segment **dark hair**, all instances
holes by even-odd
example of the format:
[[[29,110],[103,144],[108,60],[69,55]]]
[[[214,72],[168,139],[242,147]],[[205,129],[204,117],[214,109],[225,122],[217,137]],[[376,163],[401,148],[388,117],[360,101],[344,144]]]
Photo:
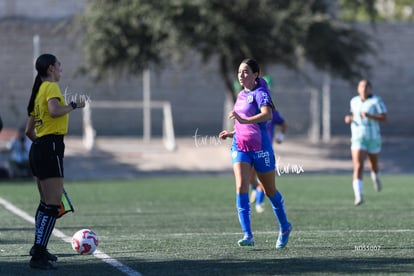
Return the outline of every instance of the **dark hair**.
[[[40,87],[43,81],[42,78],[46,78],[48,75],[48,69],[50,65],[54,65],[55,64],[57,60],[55,56],[51,54],[43,54],[38,57],[36,61],[35,66],[37,73],[35,80],[33,85],[32,92],[27,109],[28,115],[29,117],[32,110],[33,112],[35,99],[38,93]]]
[[[254,73],[258,73],[258,78],[260,74],[260,69],[259,65],[256,60],[249,58],[246,59],[245,59],[240,63],[244,63],[248,65],[252,71]]]
[[[256,79],[260,83],[261,81],[259,80],[260,76],[260,68],[258,63],[256,60],[249,58],[245,59],[240,63],[244,63],[248,65],[252,71],[254,73],[258,73],[258,75]],[[271,96],[270,99],[271,105],[272,110],[275,110],[275,106],[271,98]],[[263,78],[263,82],[264,80],[266,86],[266,90],[268,90],[266,81]],[[269,97],[270,95],[270,93],[269,92]]]

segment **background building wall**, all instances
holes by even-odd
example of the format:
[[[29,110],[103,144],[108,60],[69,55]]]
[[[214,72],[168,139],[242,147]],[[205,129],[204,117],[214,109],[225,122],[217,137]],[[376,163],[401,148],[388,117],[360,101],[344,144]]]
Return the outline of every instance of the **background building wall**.
[[[109,77],[101,83],[96,83],[85,76],[79,75],[79,66],[84,62],[81,47],[82,39],[72,34],[65,24],[66,19],[82,10],[82,1],[68,1],[46,0],[39,1],[9,0],[1,0],[0,5],[0,91],[0,113],[6,127],[17,128],[26,121],[26,108],[33,83],[33,35],[39,35],[41,53],[47,52],[55,54],[62,62],[63,74],[60,84],[62,90],[72,94],[87,94],[94,101],[105,100],[116,101],[125,100],[129,101],[142,100],[142,76]],[[182,64],[171,64],[159,71],[154,69],[151,73],[152,100],[170,101],[172,105],[175,133],[181,136],[193,135],[197,129],[199,135],[215,135],[221,130],[224,116],[225,87],[220,77],[217,65],[214,59],[209,64],[202,63],[196,54],[190,54]],[[389,112],[389,122],[383,125],[383,134],[388,135],[414,135],[414,124],[409,112],[414,103],[412,88],[414,77],[414,54],[410,46],[414,44],[414,25],[410,23],[378,23],[375,30],[368,25],[358,25],[373,34],[380,43],[378,59],[373,60],[373,69],[371,78],[376,93],[383,97]],[[305,71],[311,78],[311,82],[305,81],[303,77],[278,65],[266,67],[266,73],[273,78],[274,101],[288,122],[290,135],[307,135],[311,124],[310,109],[310,88],[321,90],[323,75],[311,66],[305,66]],[[98,135],[142,135],[142,110],[92,109],[92,119]],[[332,135],[349,135],[349,127],[344,124],[343,119],[349,110],[349,101],[356,93],[356,85],[333,78],[331,85],[331,115]],[[82,134],[82,122],[81,111],[70,113],[70,134]],[[153,133],[158,136],[161,132],[161,113],[153,111],[152,115],[153,123]],[[39,2],[43,3],[48,9],[39,9]]]

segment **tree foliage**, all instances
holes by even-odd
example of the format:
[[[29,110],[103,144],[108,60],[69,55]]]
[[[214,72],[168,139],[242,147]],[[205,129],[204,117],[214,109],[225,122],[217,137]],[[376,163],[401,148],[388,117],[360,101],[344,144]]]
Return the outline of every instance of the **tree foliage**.
[[[229,93],[233,94],[233,80],[240,61],[247,57],[255,58],[261,65],[274,64],[281,64],[298,71],[304,62],[309,62],[319,69],[348,80],[353,80],[360,77],[369,71],[369,65],[366,61],[366,55],[375,52],[367,34],[349,24],[337,21],[330,13],[329,1],[319,0],[207,0],[93,0],[83,16],[83,21],[86,27],[85,46],[88,70],[98,78],[114,70],[126,70],[132,73],[138,73],[150,64],[156,64],[162,66],[164,61],[185,56],[188,51],[194,51],[200,54],[205,62],[218,57],[220,71]]]
[[[414,0],[339,0],[340,14],[340,18],[346,21],[414,21]]]

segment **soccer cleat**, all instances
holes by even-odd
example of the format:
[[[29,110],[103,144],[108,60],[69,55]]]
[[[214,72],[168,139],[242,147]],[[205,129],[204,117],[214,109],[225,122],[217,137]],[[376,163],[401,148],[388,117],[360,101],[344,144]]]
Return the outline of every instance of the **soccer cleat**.
[[[279,233],[278,239],[276,243],[276,248],[279,249],[283,248],[287,245],[289,238],[289,236],[292,230],[292,225],[289,225],[289,226],[288,230]]]
[[[363,198],[361,195],[359,198],[355,198],[354,205],[357,206],[362,205],[364,202]]]
[[[55,262],[59,259],[58,258],[56,255],[52,254],[47,250],[46,249],[46,253],[45,253],[48,260],[51,261]],[[30,256],[34,256],[35,254],[35,246],[32,246],[32,247],[29,252]]]
[[[373,184],[375,191],[380,192],[382,188],[382,186],[381,182],[379,178],[375,178],[377,179],[372,179],[373,183]]]
[[[238,245],[241,247],[246,246],[254,246],[254,239],[253,237],[247,238],[249,237],[244,237],[244,238],[238,241]]]
[[[57,269],[57,267],[48,260],[48,257],[45,249],[40,249],[42,250],[34,250],[34,255],[32,256],[29,264],[31,268],[35,269],[48,270]]]
[[[256,190],[252,190],[250,194],[250,198],[249,199],[250,203],[254,203],[256,200]]]
[[[36,269],[48,270],[57,269],[57,268],[55,265],[48,261],[46,257],[40,258],[38,258],[32,257],[29,264],[31,268]]]
[[[255,209],[256,207],[256,212],[259,213],[263,213],[265,209],[264,210],[263,204],[256,204]]]

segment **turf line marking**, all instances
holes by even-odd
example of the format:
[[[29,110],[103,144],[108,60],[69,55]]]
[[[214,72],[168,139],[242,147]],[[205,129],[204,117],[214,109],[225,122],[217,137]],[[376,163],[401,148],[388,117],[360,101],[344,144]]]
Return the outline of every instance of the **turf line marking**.
[[[303,234],[334,234],[365,233],[407,233],[414,232],[414,229],[368,229],[366,230],[362,229],[354,230],[350,229],[340,230],[295,230],[293,229],[292,233]],[[211,235],[211,233],[195,232],[189,233],[177,233],[155,234],[154,236],[170,237],[201,236]],[[278,231],[253,231],[254,234],[267,235],[274,235],[278,234]],[[220,233],[215,233],[215,235],[242,235],[241,232],[222,232]]]
[[[106,263],[123,272],[129,276],[142,276],[142,274],[125,265],[113,258],[98,249],[93,254],[96,258],[100,259]],[[25,212],[6,200],[0,197],[0,204],[4,206],[8,210],[13,213],[22,218],[30,223],[35,224],[34,218]],[[71,243],[71,238],[58,229],[54,227],[53,235],[59,238],[68,243]]]

